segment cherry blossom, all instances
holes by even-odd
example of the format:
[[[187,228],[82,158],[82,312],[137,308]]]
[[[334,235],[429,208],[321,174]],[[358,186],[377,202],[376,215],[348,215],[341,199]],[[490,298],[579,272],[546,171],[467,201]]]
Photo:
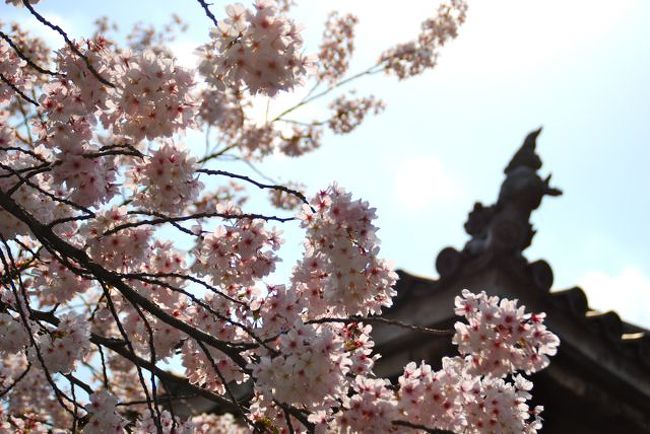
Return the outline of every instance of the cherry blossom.
[[[50,256],[49,260],[45,259],[35,270],[35,277],[33,283],[33,293],[38,298],[42,305],[54,305],[58,303],[65,303],[71,300],[77,295],[82,294],[92,286],[88,280],[77,275],[66,266],[54,258]]]
[[[383,52],[377,65],[345,80],[353,53],[357,17],[333,13],[327,20],[316,64],[303,50],[302,30],[289,16],[291,1],[256,0],[251,7],[233,3],[213,17],[209,3],[197,2],[213,23],[209,42],[199,48],[197,69],[180,67],[170,47],[171,31],[136,25],[128,37],[111,39],[109,19],[99,19],[96,34],[86,39],[66,33],[61,46],[54,51],[16,25],[0,41],[0,104],[0,281],[0,432],[168,433],[319,432],[343,433],[412,432],[440,429],[461,433],[535,433],[541,428],[541,407],[530,408],[532,383],[522,375],[545,369],[560,340],[544,326],[544,313],[528,313],[517,302],[466,290],[456,300],[456,314],[464,318],[454,326],[459,356],[444,358],[438,371],[427,361],[412,361],[394,383],[375,374],[376,352],[371,323],[392,305],[398,275],[381,255],[375,209],[334,183],[307,199],[310,187],[297,183],[279,184],[259,171],[256,164],[273,155],[297,157],[320,148],[326,131],[346,135],[384,108],[379,97],[331,92],[356,78],[381,70],[405,79],[435,65],[439,49],[456,36],[466,14],[466,2],[453,0],[440,6],[437,16],[424,21],[418,39]],[[303,235],[302,253],[287,277],[275,272],[283,257],[280,226]],[[226,415],[171,413],[179,389],[212,401]],[[324,97],[332,113],[325,119],[302,120],[300,108]],[[257,213],[251,189],[267,192],[278,215]],[[287,94],[309,80],[314,87],[291,106],[272,96]],[[234,160],[251,169],[250,175],[230,172],[227,165]],[[206,146],[195,146],[196,132],[204,133]],[[261,96],[268,108],[263,119],[258,114]],[[38,23],[56,29],[44,16]],[[175,17],[172,28],[185,26]],[[386,326],[403,326],[386,319]]]
[[[23,68],[25,64],[23,60],[19,58],[11,48],[4,40],[0,40],[0,55],[4,61],[0,63],[0,74],[10,83],[19,88],[25,87],[28,83],[26,81],[26,77],[22,72]],[[7,103],[13,96],[15,92],[4,80],[0,84],[0,103]]]
[[[5,0],[6,5],[7,4],[11,4],[15,6],[22,6],[23,4],[22,0]],[[41,0],[29,0],[27,1],[31,4],[36,4]]]
[[[370,223],[375,219],[375,209],[369,207],[367,203],[359,200],[353,202],[351,195],[334,185],[328,189],[321,191],[312,202],[314,210],[304,205],[300,218],[307,233],[304,258],[294,271],[292,279],[295,285],[302,284],[309,288],[315,285],[320,289],[320,295],[336,315],[366,315],[370,313],[379,313],[382,307],[389,307],[395,293],[392,287],[397,278],[388,263],[376,256],[379,249],[376,234],[377,228]]]
[[[298,84],[305,73],[310,61],[301,54],[302,39],[295,23],[278,13],[277,4],[271,0],[257,0],[252,11],[239,4],[230,5],[226,7],[227,18],[219,23],[219,27],[211,32],[212,42],[201,49],[203,60],[199,68],[209,82],[220,88],[226,86],[235,88],[245,85],[251,94],[261,93],[273,96],[280,90],[289,90]]]
[[[60,322],[56,329],[37,337],[36,348],[29,348],[28,357],[32,363],[43,363],[47,369],[53,372],[59,372],[66,373],[74,370],[75,365],[84,355],[89,349],[89,324],[83,317],[70,314],[65,314],[60,316]]]
[[[358,22],[358,18],[356,16],[349,14],[342,16],[335,11],[330,14],[327,20],[322,42],[320,46],[319,59],[321,67],[318,72],[319,79],[334,83],[340,79],[348,71],[350,58],[354,52],[354,44],[355,28]]]
[[[259,362],[254,365],[252,374],[256,380],[256,386],[260,392],[283,402],[312,410],[317,410],[333,405],[332,397],[344,394],[344,377],[349,370],[351,362],[345,351],[344,342],[328,327],[310,326],[297,322],[289,331],[278,338],[277,347],[278,357],[262,356]]]
[[[156,420],[149,415],[149,416],[138,421],[133,432],[136,434],[147,434],[155,432],[159,432],[163,434],[192,434],[194,431],[193,423],[189,420],[183,423],[180,422],[176,419],[166,410],[162,412],[159,423],[160,429],[157,426]]]
[[[117,56],[115,60],[117,90],[107,102],[108,110],[101,116],[105,128],[112,127],[114,133],[132,137],[136,143],[145,138],[150,140],[160,137],[170,137],[177,131],[186,129],[194,124],[195,103],[191,92],[194,84],[193,73],[175,65],[174,59],[148,51],[136,54],[125,51]]]
[[[196,167],[194,158],[190,157],[186,151],[170,142],[168,142],[152,153],[146,160],[135,165],[131,174],[131,181],[132,185],[143,188],[135,195],[134,203],[153,210],[159,210],[165,213],[174,214],[182,211],[185,205],[196,199],[203,186],[196,177],[195,173]]]
[[[111,234],[107,232],[117,229],[121,224],[127,224],[133,220],[126,212],[126,207],[111,208],[90,223],[80,227],[80,233],[84,236],[89,253],[93,259],[112,269],[126,269],[139,267],[144,261],[152,232],[151,228],[145,227],[125,228]]]
[[[126,422],[117,411],[116,406],[118,402],[115,396],[106,391],[94,392],[90,397],[90,403],[85,407],[91,417],[88,422],[83,431],[85,433],[109,433],[122,434]]]
[[[456,314],[465,316],[469,324],[459,323],[455,324],[456,333],[452,341],[459,346],[459,352],[470,356],[475,372],[482,374],[490,373],[497,377],[517,371],[535,372],[544,368],[549,364],[549,356],[556,355],[559,339],[543,325],[544,314],[525,314],[525,306],[517,306],[517,300],[498,299],[498,297],[488,297],[485,292],[475,295],[465,289],[460,297],[456,297]]]
[[[272,272],[278,259],[274,253],[279,247],[281,241],[277,232],[265,229],[263,222],[244,218],[236,218],[235,222],[228,226],[220,226],[212,233],[199,240],[194,251],[196,261],[191,268],[200,275],[209,275],[214,284],[226,287],[230,285],[245,286],[252,285],[256,279],[260,279]],[[237,210],[232,210],[226,214],[232,213],[237,214]]]
[[[384,108],[383,102],[372,96],[363,98],[351,99],[342,96],[331,102],[330,107],[334,112],[328,123],[329,128],[337,134],[345,134],[350,132],[362,123],[366,115],[371,111],[375,114],[379,114]]]
[[[468,6],[466,0],[450,0],[440,5],[435,16],[424,21],[421,25],[421,31],[416,40],[400,44],[384,52],[381,56],[379,62],[384,64],[386,73],[396,75],[400,80],[420,74],[436,65],[439,49],[452,39],[456,38],[460,26],[464,23]]]

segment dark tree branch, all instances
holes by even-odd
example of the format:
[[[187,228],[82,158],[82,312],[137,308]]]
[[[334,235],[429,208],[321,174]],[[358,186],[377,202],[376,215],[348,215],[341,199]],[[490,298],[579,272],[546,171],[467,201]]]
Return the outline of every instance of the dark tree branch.
[[[112,315],[115,320],[118,329],[124,340],[126,346],[131,354],[136,355],[135,350],[122,324],[111,297],[110,294],[109,289],[105,283],[100,280],[100,282],[107,304]],[[147,406],[152,417],[156,422],[156,426],[160,434],[161,429],[158,423],[159,421],[156,417],[147,386],[140,366],[136,364],[136,369],[141,386],[147,402]],[[155,363],[153,363],[154,367]]]
[[[218,22],[216,18],[209,8],[210,5],[203,0],[198,0],[199,4],[201,5],[204,10],[206,15],[213,23],[215,27],[218,27]]]
[[[27,374],[31,368],[32,367],[31,363],[29,363],[26,369],[7,386],[4,390],[0,391],[0,398],[1,398],[13,389]]]
[[[149,361],[138,356],[127,349],[125,341],[118,339],[104,337],[95,333],[91,333],[90,339],[91,343],[108,349],[132,362],[136,365],[153,373],[159,378],[165,382],[180,385],[194,394],[205,398],[218,404],[221,408],[234,414],[239,416],[239,407],[234,405],[227,399],[206,389],[197,386],[192,384],[185,378],[177,376],[156,366]],[[32,310],[32,319],[46,322],[54,325],[58,325],[60,321],[53,313],[40,311],[36,310]],[[143,401],[138,403],[142,404],[147,402]]]
[[[10,87],[11,88],[21,97],[26,101],[38,107],[40,105],[36,101],[28,96],[24,93],[14,84],[9,80],[1,73],[0,74],[0,80]]]
[[[417,332],[429,334],[436,336],[451,336],[454,334],[454,330],[441,329],[437,329],[405,323],[400,321],[382,317],[371,317],[353,316],[346,318],[330,318],[328,317],[311,320],[306,322],[308,324],[314,324],[334,322],[347,324],[360,322],[367,323],[377,323],[404,328]]]
[[[90,72],[102,83],[107,86],[114,88],[116,86],[101,76],[91,63],[88,57],[83,54],[77,47],[75,43],[71,40],[65,31],[59,26],[50,22],[34,9],[34,7],[30,4],[28,0],[23,0],[23,4],[38,21],[60,34],[64,39],[69,48],[79,57],[84,60],[85,63]]]
[[[391,422],[395,425],[409,428],[421,430],[427,433],[432,434],[455,434],[454,432],[450,431],[432,428],[423,425],[415,424],[411,423],[407,421],[398,420]]]
[[[245,181],[254,185],[261,189],[271,189],[288,193],[297,197],[305,204],[309,205],[309,201],[307,199],[304,194],[298,191],[284,186],[260,183],[247,176],[241,175],[226,171],[220,170],[200,169],[196,172],[203,173],[210,175],[225,176],[236,179],[238,179]]]
[[[247,219],[254,220],[256,219],[268,221],[275,221],[283,223],[296,220],[296,217],[285,217],[269,216],[258,214],[249,214],[245,213],[239,214],[233,214],[214,212],[205,212],[176,217],[166,216],[159,213],[147,211],[129,211],[129,214],[142,215],[157,216],[158,218],[127,223],[122,224],[104,232],[102,236],[108,236],[125,229],[137,227],[145,225],[155,225],[169,223],[179,228],[175,223],[180,222],[205,218],[216,217],[227,219]],[[185,228],[179,227],[182,231],[193,235],[197,235]]]
[[[36,64],[22,52],[22,51],[13,41],[9,36],[0,30],[0,37],[6,41],[21,59],[25,61],[28,65],[40,73],[49,75],[54,76],[62,76],[63,74],[45,69],[41,67]]]
[[[53,233],[52,229],[36,220],[34,216],[24,210],[9,196],[0,189],[0,206],[26,224],[37,239],[50,250],[72,259],[95,276],[100,282],[104,282],[114,287],[129,301],[137,304],[165,323],[187,334],[194,339],[199,340],[219,350],[228,356],[243,369],[247,370],[248,361],[241,356],[237,350],[214,337],[167,313],[150,300],[140,294],[125,283],[119,274],[108,270],[95,262],[82,250],[64,241]]]

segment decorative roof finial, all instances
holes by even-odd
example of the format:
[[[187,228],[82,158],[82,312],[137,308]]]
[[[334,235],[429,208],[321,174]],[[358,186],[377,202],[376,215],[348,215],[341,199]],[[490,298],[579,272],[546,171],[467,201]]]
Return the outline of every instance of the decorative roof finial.
[[[563,193],[559,189],[549,186],[551,175],[543,179],[538,175],[537,170],[541,168],[542,162],[536,152],[536,140],[541,131],[541,128],[528,134],[521,148],[517,151],[504,171],[506,178],[502,184],[496,205],[485,207],[478,201],[471,212],[465,225],[465,229],[472,238],[466,245],[464,251],[471,255],[477,255],[486,251],[502,254],[519,254],[530,245],[533,236],[535,232],[529,222],[532,211],[538,208],[544,195],[557,196]]]

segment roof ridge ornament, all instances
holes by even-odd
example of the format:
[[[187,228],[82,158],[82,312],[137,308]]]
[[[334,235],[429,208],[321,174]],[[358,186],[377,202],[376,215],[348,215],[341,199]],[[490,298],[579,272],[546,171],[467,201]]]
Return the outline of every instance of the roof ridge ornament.
[[[466,231],[473,238],[465,245],[464,253],[475,256],[487,251],[497,254],[519,255],[530,245],[535,232],[529,221],[531,213],[539,207],[544,196],[558,196],[562,194],[560,190],[550,186],[551,174],[542,179],[537,172],[542,166],[542,162],[536,151],[536,140],[541,131],[541,128],[528,134],[523,143],[504,170],[506,177],[502,184],[496,204],[485,207],[481,202],[476,202],[464,226]]]

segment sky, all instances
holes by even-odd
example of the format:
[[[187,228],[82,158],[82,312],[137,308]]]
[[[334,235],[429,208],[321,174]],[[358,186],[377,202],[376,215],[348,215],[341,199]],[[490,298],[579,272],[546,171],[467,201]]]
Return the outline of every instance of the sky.
[[[550,262],[555,274],[554,290],[580,286],[586,291],[592,308],[617,311],[624,320],[650,327],[650,237],[646,228],[650,211],[650,169],[650,82],[650,2],[643,0],[470,0],[468,18],[457,39],[443,48],[437,68],[403,82],[378,74],[351,85],[359,95],[375,94],[387,103],[386,111],[347,136],[325,135],[323,148],[298,159],[274,156],[258,166],[264,173],[282,181],[293,180],[304,182],[312,193],[334,181],[376,207],[383,254],[399,268],[418,275],[436,277],[433,264],[438,251],[449,245],[461,249],[467,239],[462,226],[474,202],[494,203],[503,177],[502,171],[528,132],[543,125],[537,148],[544,163],[542,174],[553,173],[553,184],[565,192],[560,198],[546,198],[532,219],[538,232],[526,254],[530,261],[542,258]],[[437,1],[419,0],[384,1],[374,0],[301,0],[292,16],[304,26],[305,50],[312,53],[318,45],[327,13],[334,9],[359,15],[357,52],[350,71],[360,71],[373,64],[383,49],[415,37],[420,22],[435,12]],[[189,31],[173,44],[181,64],[193,65],[193,47],[206,40],[210,24],[197,2],[149,1],[95,1],[43,0],[36,8],[76,37],[90,36],[93,18],[107,14],[127,28],[137,20],[160,25],[175,11],[191,25]],[[0,21],[16,20],[45,38],[54,48],[62,45],[58,37],[29,18],[27,11],[1,4]],[[304,121],[324,113],[327,101],[295,113]],[[285,228],[289,259],[298,252],[295,228]],[[291,98],[282,97],[269,103],[271,112],[278,112],[291,103]],[[223,16],[222,1],[211,7],[218,17]],[[288,259],[278,272],[287,274],[292,262]]]

